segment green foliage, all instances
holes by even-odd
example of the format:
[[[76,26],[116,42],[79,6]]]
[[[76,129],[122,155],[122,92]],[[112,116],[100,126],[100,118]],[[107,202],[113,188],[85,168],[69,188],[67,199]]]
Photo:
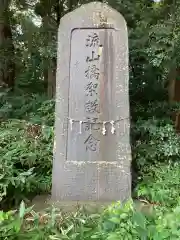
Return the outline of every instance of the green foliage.
[[[132,202],[131,201],[124,204],[123,205],[120,203],[116,203],[105,210],[104,215],[103,213],[102,219],[100,224],[101,228],[100,227],[100,232],[103,238],[102,239],[114,240],[123,239],[132,239],[132,237],[138,237],[138,231],[137,231],[135,222],[133,222],[134,213],[133,206]],[[98,239],[100,238],[95,238]]]
[[[171,104],[166,101],[157,101],[156,99],[153,101],[149,101],[148,103],[144,104],[140,102],[132,102],[131,104],[132,106],[131,111],[133,122],[135,123],[140,120],[148,120],[154,118],[158,119],[160,121],[166,121],[170,124],[172,124],[172,122],[170,120],[172,116],[172,113],[175,112],[179,111],[180,107],[179,103],[175,103]]]
[[[47,101],[43,101],[40,107],[34,112],[30,113],[30,121],[34,123],[41,124],[45,124],[49,126],[54,126],[54,114],[55,104],[54,100],[45,100]]]
[[[37,109],[41,107],[42,102],[46,100],[47,99],[45,95],[33,94],[22,94],[18,92],[17,92],[14,94],[13,94],[6,92],[2,92],[0,96],[0,121],[4,121],[8,119],[27,119],[30,117],[28,116],[31,112],[35,113]]]
[[[81,239],[116,240],[122,239],[129,240],[140,240],[144,239],[155,240],[179,239],[180,234],[179,230],[180,210],[179,205],[171,210],[160,208],[156,208],[153,215],[147,215],[143,214],[137,210],[130,200],[124,205],[117,203],[108,207],[100,214],[90,214],[84,209],[77,210],[70,214],[66,214],[56,208],[48,209],[43,213],[35,213],[32,208],[26,208],[24,203],[22,201],[18,211],[0,212],[0,237],[3,239],[38,239],[36,240],[45,239],[58,239],[81,240]]]
[[[31,193],[34,194],[43,191],[49,191],[50,187],[51,171],[52,165],[53,131],[52,127],[43,126],[43,129],[41,126],[32,124],[26,121],[14,120],[1,123],[0,128],[0,154],[1,162],[0,166],[1,170],[0,179],[0,185],[1,187],[0,196],[2,199],[2,204],[11,203],[17,202]]]
[[[49,192],[51,185],[52,156],[53,140],[54,102],[51,100],[43,101],[46,97],[37,95],[28,95],[16,96],[9,94],[5,94],[1,96],[1,107],[0,112],[1,116],[0,133],[0,157],[1,161],[0,166],[0,202],[1,206],[11,206],[18,203],[22,199],[33,196],[42,192]]]
[[[140,168],[144,173],[151,165],[162,162],[169,162],[170,160],[174,161],[179,161],[180,153],[180,139],[178,135],[177,135],[171,122],[167,120],[150,119],[148,120],[141,120],[137,121],[133,129],[134,138],[136,138],[136,142],[135,142],[133,155],[139,170]]]
[[[131,131],[132,153],[133,159],[132,163],[133,171],[133,187],[136,187],[137,183],[143,181],[143,176],[151,172],[151,168],[155,166],[155,169],[158,168],[159,164],[169,164],[169,161],[174,162],[174,163],[179,162],[180,152],[180,140],[179,136],[176,132],[173,123],[171,119],[172,113],[179,110],[179,104],[175,104],[171,105],[166,102],[162,102],[154,101],[147,104],[143,104],[137,103],[132,106],[132,116]]]
[[[160,163],[150,167],[149,168],[148,172],[142,176],[141,182],[139,183],[137,187],[136,192],[137,197],[144,198],[150,201],[151,202],[155,202],[162,205],[170,207],[175,206],[180,203],[180,193],[179,189],[180,181],[179,174],[180,176],[180,167],[179,163],[174,163],[170,162],[165,164]]]

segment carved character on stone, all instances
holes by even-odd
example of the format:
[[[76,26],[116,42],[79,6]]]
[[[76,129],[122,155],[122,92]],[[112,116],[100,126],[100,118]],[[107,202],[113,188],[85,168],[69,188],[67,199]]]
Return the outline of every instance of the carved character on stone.
[[[99,78],[99,73],[100,75],[99,70],[100,69],[95,66],[97,65],[91,65],[93,66],[88,66],[88,68],[85,72],[85,76],[89,79],[95,78],[97,81]]]
[[[93,151],[97,151],[100,140],[99,140],[95,138],[94,137],[92,134],[90,134],[87,139],[86,139],[84,143],[86,146],[86,151],[89,150],[95,152]]]
[[[87,120],[84,125],[84,130],[87,131],[92,130],[96,130],[94,131],[100,130],[100,128],[99,124],[96,123],[98,119],[99,118],[92,118],[88,117],[86,118]]]
[[[97,94],[96,90],[98,86],[98,84],[96,83],[89,82],[86,87],[86,89],[85,89],[87,93],[85,94],[88,96],[92,96],[94,94],[98,95]]]
[[[96,113],[94,112],[99,113],[99,107],[97,99],[93,101],[89,100],[85,103],[85,111],[91,113]]]
[[[91,56],[87,56],[86,61],[87,62],[98,61],[100,57],[100,55],[96,55],[95,57],[95,53],[96,52],[92,51]]]
[[[92,33],[90,36],[89,34],[86,40],[86,46],[88,47],[92,47],[99,46],[100,39],[99,38],[98,34],[96,33]]]

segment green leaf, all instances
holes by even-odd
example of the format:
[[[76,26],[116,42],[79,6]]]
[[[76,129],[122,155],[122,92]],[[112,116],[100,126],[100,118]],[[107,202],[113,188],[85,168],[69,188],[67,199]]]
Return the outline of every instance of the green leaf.
[[[145,216],[141,213],[136,211],[133,215],[133,221],[139,226],[144,229],[146,228],[146,220]]]
[[[120,239],[120,235],[116,233],[110,233],[108,237],[107,236],[107,240],[119,240]]]
[[[22,218],[23,218],[25,214],[25,210],[26,210],[24,201],[22,201],[20,205],[19,213],[19,217]]]
[[[117,224],[121,223],[120,222],[120,218],[116,217],[113,217],[108,220],[114,223]]]

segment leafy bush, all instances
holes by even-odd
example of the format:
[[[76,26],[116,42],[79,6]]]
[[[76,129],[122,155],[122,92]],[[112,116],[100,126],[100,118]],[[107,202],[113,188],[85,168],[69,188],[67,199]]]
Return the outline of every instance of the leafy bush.
[[[171,104],[166,101],[161,102],[159,101],[152,101],[154,102],[149,102],[145,104],[143,104],[140,102],[132,102],[131,105],[131,113],[133,118],[133,122],[135,122],[135,123],[139,120],[148,120],[153,118],[158,119],[161,121],[168,120],[170,120],[171,117],[173,112],[178,111],[180,108],[180,104],[178,103],[171,103]]]
[[[32,193],[34,194],[40,191],[49,191],[50,185],[52,162],[53,134],[53,127],[44,126],[36,125],[30,123],[24,120],[9,120],[1,123],[0,128],[0,154],[1,162],[0,166],[1,170],[0,177],[0,196],[2,200],[1,204],[12,203],[16,200],[16,202]]]
[[[55,101],[53,100],[47,100],[43,102],[42,102],[41,106],[34,112],[31,112],[29,115],[30,121],[34,123],[41,124],[45,124],[49,126],[53,126],[54,124],[54,123]]]
[[[3,121],[4,121],[11,118],[22,119],[28,119],[29,114],[32,112],[36,112],[37,109],[41,107],[42,102],[46,100],[46,98],[44,95],[34,94],[19,94],[17,93],[13,94],[8,92],[4,92],[0,94],[0,120]]]
[[[155,202],[162,205],[170,207],[170,206],[174,206],[180,203],[180,192],[179,188],[180,184],[180,163],[171,163],[167,164],[158,164],[154,166],[150,167],[149,171],[142,178],[136,189],[136,194],[138,197],[145,198],[151,202]]]
[[[131,110],[132,119],[131,126],[131,133],[132,153],[133,159],[132,163],[133,175],[133,189],[141,179],[137,177],[142,176],[150,171],[152,165],[156,165],[158,163],[167,163],[170,161],[178,162],[180,154],[180,138],[175,129],[174,124],[171,118],[174,113],[179,110],[180,106],[176,103],[174,104],[170,104],[167,102],[163,102],[155,101],[142,104],[140,100],[140,102],[132,103]]]
[[[148,119],[150,120],[139,120],[136,124],[132,130],[136,140],[133,147],[133,154],[134,160],[139,171],[144,172],[149,171],[149,167],[154,164],[161,162],[169,162],[170,160],[174,161],[179,161],[180,153],[180,137],[175,132],[173,124],[168,120]]]
[[[50,190],[51,180],[52,159],[53,139],[54,108],[54,100],[46,100],[45,96],[36,94],[26,94],[20,95],[11,93],[7,92],[1,93],[0,98],[1,101],[0,106],[0,159],[1,157],[0,166],[0,205],[8,207],[18,203],[22,199],[38,193]]]
[[[26,209],[24,203],[21,203],[19,211],[0,212],[0,239],[21,239],[23,240],[28,239],[52,239],[87,240],[93,239],[104,240],[117,240],[122,239],[129,240],[140,239],[138,240],[146,239],[157,240],[180,239],[179,220],[180,222],[180,207],[178,206],[172,209],[173,210],[158,208],[154,209],[154,214],[152,215],[143,214],[137,210],[131,200],[124,205],[117,203],[110,206],[101,213],[99,214],[90,214],[84,209],[77,210],[70,214],[64,213],[56,208],[48,209],[41,213],[34,212],[32,207]]]

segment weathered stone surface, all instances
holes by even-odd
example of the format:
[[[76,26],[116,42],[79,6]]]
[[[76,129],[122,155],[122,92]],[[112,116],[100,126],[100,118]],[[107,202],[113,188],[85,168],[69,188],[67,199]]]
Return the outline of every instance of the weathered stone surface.
[[[126,23],[123,17],[117,12],[105,4],[98,2],[87,4],[64,16],[61,21],[58,36],[58,49],[56,105],[55,139],[53,169],[52,190],[52,200],[97,201],[105,201],[124,200],[131,196],[131,176],[130,172],[131,154],[129,135],[129,107],[128,82],[129,78],[128,69],[128,40]],[[102,135],[103,122],[106,122],[106,135]],[[114,120],[115,134],[111,133],[112,126],[110,120]],[[94,124],[87,124],[88,118],[91,122],[96,121]],[[75,122],[71,125],[68,119],[73,119]],[[81,124],[80,121],[86,121]]]

